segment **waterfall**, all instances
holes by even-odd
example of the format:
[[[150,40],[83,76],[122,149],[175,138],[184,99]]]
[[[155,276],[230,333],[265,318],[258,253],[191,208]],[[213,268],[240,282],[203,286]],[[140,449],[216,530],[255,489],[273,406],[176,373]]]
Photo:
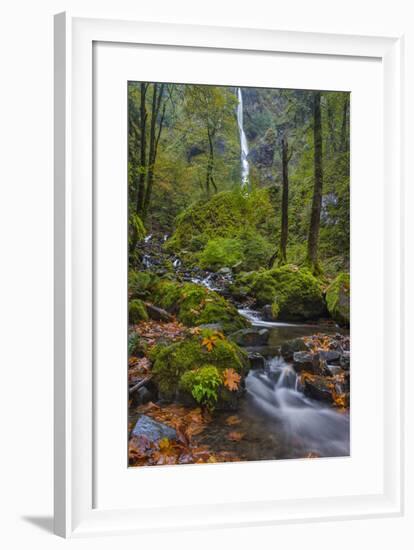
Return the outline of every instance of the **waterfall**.
[[[243,188],[248,188],[249,184],[249,170],[248,153],[249,153],[247,141],[243,126],[243,100],[242,95],[241,88],[238,88],[238,93],[237,119],[238,125],[240,138],[241,158],[241,184]]]

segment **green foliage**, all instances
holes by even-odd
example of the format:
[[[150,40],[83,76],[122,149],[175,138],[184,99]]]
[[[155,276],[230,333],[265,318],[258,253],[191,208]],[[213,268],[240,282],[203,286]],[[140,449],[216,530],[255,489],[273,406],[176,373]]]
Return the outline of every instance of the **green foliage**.
[[[135,238],[137,243],[142,240],[146,236],[146,231],[142,221],[139,215],[132,211],[129,213],[129,217],[128,228],[129,228],[128,235],[128,240],[129,246]]]
[[[264,189],[254,190],[248,195],[242,193],[240,189],[215,194],[210,200],[197,202],[185,210],[176,219],[176,229],[173,235],[166,243],[168,249],[178,251],[184,249],[199,251],[206,245],[209,240],[219,238],[236,238],[248,228],[253,229],[265,236],[271,236],[274,230],[274,210],[270,200],[268,191]]]
[[[139,334],[136,332],[131,332],[128,337],[128,352],[129,356],[140,356],[145,354],[147,350],[147,346],[145,342],[141,339]]]
[[[211,410],[213,409],[218,399],[218,387],[223,384],[218,370],[215,366],[207,364],[201,368],[185,372],[182,376],[179,383],[180,389],[181,389],[191,394],[197,403]]]
[[[244,260],[243,246],[240,240],[218,237],[219,238],[209,240],[203,250],[199,255],[199,264],[201,268],[215,271],[223,267],[230,267]]]
[[[167,310],[177,315],[178,320],[188,326],[193,326],[212,323],[219,323],[222,325],[224,332],[232,332],[247,326],[248,322],[240,315],[235,307],[224,298],[215,292],[209,290],[203,286],[192,283],[181,284],[176,282],[166,281],[161,281],[155,286],[153,297],[154,303]]]
[[[141,298],[146,297],[149,293],[151,286],[156,282],[156,276],[147,271],[138,271],[130,269],[128,273],[128,291],[131,298]]]
[[[238,346],[225,338],[218,338],[214,341],[214,345],[210,351],[203,343],[204,338],[212,338],[216,333],[209,330],[202,330],[199,335],[194,335],[182,341],[176,342],[170,345],[156,346],[150,355],[154,362],[152,371],[162,393],[166,399],[173,399],[179,386],[182,375],[188,371],[198,369],[206,365],[214,366],[220,372],[227,368],[232,368],[240,374],[245,374],[247,367],[247,356]]]
[[[148,320],[148,314],[145,306],[143,302],[139,299],[133,299],[135,300],[130,300],[129,305],[129,324],[135,324],[139,322]]]
[[[272,244],[256,230],[250,228],[246,228],[240,232],[239,237],[243,247],[244,259],[241,267],[247,271],[256,270],[262,267],[267,267],[269,260],[273,253],[274,249],[274,244]]]
[[[240,275],[236,280],[235,291],[245,295],[253,296],[259,305],[272,304],[272,314],[277,318],[288,321],[295,321],[318,318],[325,313],[325,306],[319,282],[307,268],[300,269],[293,265],[286,265],[281,267],[268,270],[263,270]]]
[[[338,324],[348,326],[350,321],[350,277],[348,273],[340,273],[329,286],[326,291],[326,299],[328,310],[331,316]]]

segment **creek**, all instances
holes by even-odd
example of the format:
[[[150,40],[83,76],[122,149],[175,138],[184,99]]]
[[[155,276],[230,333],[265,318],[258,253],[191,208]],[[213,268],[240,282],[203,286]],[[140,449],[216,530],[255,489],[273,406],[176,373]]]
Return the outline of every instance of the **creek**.
[[[234,429],[244,434],[243,440],[235,442],[228,441],[226,434],[229,429],[225,422],[230,413],[218,413],[202,440],[213,448],[218,448],[232,451],[245,460],[304,458],[309,456],[328,457],[348,456],[350,452],[350,419],[349,412],[340,412],[332,406],[306,397],[302,391],[300,380],[292,365],[284,360],[279,354],[273,355],[273,350],[285,341],[322,332],[327,333],[337,331],[337,328],[330,328],[323,325],[307,325],[265,322],[261,320],[259,314],[251,310],[239,311],[252,321],[253,326],[269,328],[270,335],[267,354],[265,349],[260,349],[267,357],[263,369],[251,370],[246,378],[246,392],[237,412],[240,422]]]

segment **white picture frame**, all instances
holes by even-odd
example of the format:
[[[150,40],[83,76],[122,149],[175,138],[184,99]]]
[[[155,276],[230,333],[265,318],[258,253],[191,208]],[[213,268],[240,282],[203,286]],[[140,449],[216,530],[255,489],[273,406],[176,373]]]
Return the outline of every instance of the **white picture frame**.
[[[264,525],[309,520],[396,516],[402,513],[402,364],[400,336],[402,332],[401,307],[401,248],[400,201],[402,189],[401,163],[402,75],[403,37],[377,37],[211,27],[78,18],[68,14],[60,14],[55,17],[55,532],[64,537],[153,531],[157,530],[233,526]],[[383,427],[383,483],[381,492],[348,496],[325,497],[315,494],[312,499],[291,498],[246,502],[152,507],[101,509],[94,507],[94,485],[97,476],[94,467],[94,338],[94,275],[93,112],[93,44],[98,43],[141,44],[198,49],[233,50],[251,52],[279,52],[338,58],[374,58],[381,62],[383,94],[383,174],[382,199],[387,206],[383,230],[384,281],[383,312],[387,333],[383,346],[383,354],[389,368],[383,372],[383,384],[388,390],[383,396],[383,409],[387,419]]]

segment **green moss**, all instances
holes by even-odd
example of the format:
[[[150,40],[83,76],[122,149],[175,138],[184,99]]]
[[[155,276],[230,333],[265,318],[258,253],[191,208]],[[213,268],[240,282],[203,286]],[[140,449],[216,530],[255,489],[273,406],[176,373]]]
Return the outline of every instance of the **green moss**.
[[[194,204],[181,213],[176,220],[176,229],[173,235],[166,243],[167,248],[178,252],[184,249],[195,251],[200,250],[211,240],[220,237],[228,239],[236,237],[247,227],[254,229],[265,235],[271,235],[274,230],[274,213],[267,190],[263,189],[253,191],[247,195],[243,194],[240,189],[233,191],[227,191],[216,194],[209,200],[200,201]]]
[[[350,318],[350,278],[348,273],[340,273],[328,287],[326,293],[326,300],[329,313],[335,321],[342,325],[349,326]]]
[[[151,273],[143,271],[130,270],[128,274],[128,290],[130,297],[134,298],[137,297],[142,298],[148,296],[152,285],[156,283],[156,276]]]
[[[182,285],[174,281],[165,280],[161,280],[154,288],[152,297],[154,302],[159,306],[175,314],[178,310],[181,299],[182,289]]]
[[[146,236],[146,231],[143,223],[139,215],[135,213],[131,212],[129,216],[128,225],[129,223],[129,242],[130,244],[134,236],[138,242],[142,240]]]
[[[153,350],[151,356],[155,360],[152,371],[162,393],[165,398],[173,399],[179,386],[181,378],[186,372],[198,369],[207,365],[213,366],[220,372],[227,368],[232,368],[242,374],[246,372],[247,366],[247,356],[237,345],[224,338],[218,337],[213,331],[203,330],[200,335],[195,335],[184,340],[176,343]],[[211,351],[208,351],[207,346],[202,344],[203,338],[210,338],[216,335]]]
[[[244,327],[248,326],[248,322],[241,316],[233,305],[217,293],[209,290],[202,286],[192,283],[181,284],[176,282],[168,281],[161,281],[155,286],[153,297],[154,303],[176,315],[179,321],[188,326],[193,326],[211,323],[220,323],[225,332],[232,332]]]
[[[300,269],[292,264],[277,268],[244,274],[242,274],[237,278],[235,288],[236,292],[253,296],[259,305],[272,304],[272,313],[276,314],[278,319],[289,321],[312,319],[317,318],[324,314],[325,308],[322,292],[318,281],[309,270],[304,268]]]
[[[143,320],[145,321],[148,320],[148,314],[145,306],[143,302],[138,299],[134,299],[129,302],[129,324],[135,324]]]

